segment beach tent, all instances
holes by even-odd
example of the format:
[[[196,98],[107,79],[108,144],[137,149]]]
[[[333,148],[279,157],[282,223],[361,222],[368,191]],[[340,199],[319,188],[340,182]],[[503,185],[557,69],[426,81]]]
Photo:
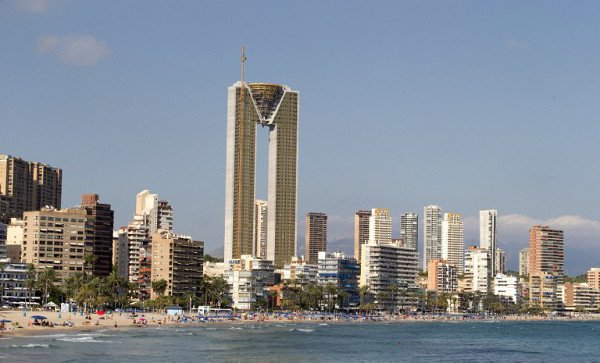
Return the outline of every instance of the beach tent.
[[[58,306],[57,304],[51,301],[52,302],[50,302],[45,305],[44,304],[44,308],[55,310]]]

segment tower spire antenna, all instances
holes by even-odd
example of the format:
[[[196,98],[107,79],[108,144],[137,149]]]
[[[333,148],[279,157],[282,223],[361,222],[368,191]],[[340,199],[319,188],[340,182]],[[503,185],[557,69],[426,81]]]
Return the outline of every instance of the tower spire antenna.
[[[245,49],[244,45],[242,45],[242,49],[241,64],[241,82],[244,83],[245,83],[245,62],[247,58],[245,55]]]

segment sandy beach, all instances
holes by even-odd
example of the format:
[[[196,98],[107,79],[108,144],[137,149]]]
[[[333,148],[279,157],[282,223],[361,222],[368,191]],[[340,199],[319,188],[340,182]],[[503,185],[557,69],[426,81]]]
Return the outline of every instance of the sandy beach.
[[[178,321],[177,316],[169,316],[164,313],[154,313],[150,312],[138,313],[134,317],[129,313],[108,313],[104,315],[91,314],[82,316],[78,313],[62,313],[50,311],[27,311],[25,317],[22,310],[2,310],[0,314],[0,318],[12,321],[5,324],[4,336],[19,336],[41,334],[53,332],[82,332],[106,329],[125,329],[164,326],[177,326],[193,324],[213,324],[250,323],[254,324],[290,322],[303,323],[319,323],[323,322],[332,323],[403,322],[429,322],[450,321],[454,322],[471,321],[530,321],[551,320],[555,321],[566,320],[600,320],[600,315],[596,314],[573,317],[518,316],[509,316],[468,319],[457,317],[448,317],[431,315],[413,316],[391,316],[372,319],[342,319],[332,316],[327,318],[297,315],[292,314],[286,317],[260,314],[251,318],[223,319],[206,322],[197,321],[184,323]],[[45,321],[53,325],[35,325],[32,316],[39,315],[46,317]]]
[[[136,317],[131,317],[131,314],[125,313],[109,313],[101,316],[96,314],[82,315],[78,313],[62,313],[51,311],[27,311],[25,317],[22,310],[4,310],[0,312],[0,319],[10,320],[10,323],[5,323],[5,329],[1,334],[13,336],[35,334],[53,331],[91,331],[101,329],[115,329],[148,326],[167,325],[177,324],[177,322],[165,314],[151,313],[136,314]],[[45,321],[52,324],[52,326],[35,325],[32,316],[42,316],[46,317]],[[37,320],[39,324],[43,320]]]

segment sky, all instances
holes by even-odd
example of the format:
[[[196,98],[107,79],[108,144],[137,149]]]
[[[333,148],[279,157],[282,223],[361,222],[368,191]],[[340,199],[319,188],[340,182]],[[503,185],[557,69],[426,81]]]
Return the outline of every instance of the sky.
[[[600,25],[599,1],[348,1],[258,2],[148,1],[2,0],[0,10],[0,152],[63,168],[63,207],[78,205],[82,193],[96,193],[115,209],[115,226],[127,225],[133,214],[136,193],[147,188],[174,205],[175,230],[205,241],[208,252],[222,248],[224,230],[226,114],[226,88],[240,79],[240,51],[244,43],[247,55],[246,81],[283,83],[300,92],[298,223],[299,244],[303,244],[304,215],[311,210],[328,213],[330,244],[351,251],[354,210],[381,207],[391,208],[394,238],[399,235],[399,215],[412,210],[422,215],[424,205],[438,204],[444,212],[462,213],[465,220],[465,245],[478,244],[478,210],[498,209],[499,247],[506,249],[509,269],[518,269],[518,251],[528,245],[528,229],[537,222],[565,230],[566,272],[575,275],[600,264],[600,142]],[[268,132],[258,129],[257,198],[266,198]]]

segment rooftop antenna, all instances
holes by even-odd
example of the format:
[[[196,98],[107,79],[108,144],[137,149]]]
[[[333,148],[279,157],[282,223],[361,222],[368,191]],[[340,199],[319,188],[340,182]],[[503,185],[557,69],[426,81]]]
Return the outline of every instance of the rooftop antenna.
[[[241,64],[241,82],[244,83],[245,81],[245,62],[247,58],[245,55],[245,50],[244,45],[242,45],[242,49]]]

